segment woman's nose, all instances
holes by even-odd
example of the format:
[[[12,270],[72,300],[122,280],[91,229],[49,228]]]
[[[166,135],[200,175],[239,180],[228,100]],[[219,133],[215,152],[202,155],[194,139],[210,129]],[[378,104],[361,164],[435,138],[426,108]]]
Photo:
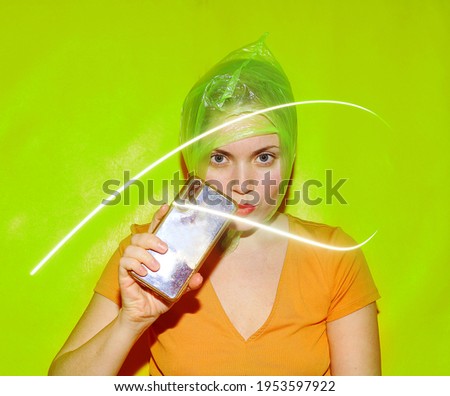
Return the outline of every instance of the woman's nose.
[[[232,191],[242,195],[248,194],[250,191],[254,190],[257,184],[257,180],[254,179],[253,173],[250,168],[247,164],[241,164],[235,167],[233,174],[232,187]]]

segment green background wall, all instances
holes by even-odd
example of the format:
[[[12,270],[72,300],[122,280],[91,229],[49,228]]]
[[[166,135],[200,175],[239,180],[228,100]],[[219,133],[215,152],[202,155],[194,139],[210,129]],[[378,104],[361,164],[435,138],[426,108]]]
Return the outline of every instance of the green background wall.
[[[325,169],[333,169],[333,179],[348,178],[340,190],[348,205],[337,203],[310,206],[301,203],[287,210],[306,219],[341,226],[360,242],[377,229],[379,233],[364,249],[383,299],[379,300],[383,369],[385,375],[450,375],[449,232],[449,55],[450,3],[446,1],[166,1],[0,1],[0,87],[1,207],[2,272],[0,288],[2,294],[0,375],[45,375],[50,363],[82,313],[102,268],[120,240],[129,233],[129,224],[148,222],[155,209],[151,204],[107,207],[83,228],[32,278],[29,274],[38,262],[77,224],[106,197],[101,186],[109,178],[122,179],[124,169],[134,174],[176,146],[182,100],[196,80],[227,53],[260,37],[263,32],[270,32],[267,43],[290,77],[297,100],[329,99],[352,102],[370,108],[386,120],[390,128],[368,113],[337,105],[311,105],[299,107],[300,133],[294,187],[313,177],[324,182]],[[178,155],[147,175],[158,186],[180,166]],[[324,197],[323,191],[317,189],[314,196]]]

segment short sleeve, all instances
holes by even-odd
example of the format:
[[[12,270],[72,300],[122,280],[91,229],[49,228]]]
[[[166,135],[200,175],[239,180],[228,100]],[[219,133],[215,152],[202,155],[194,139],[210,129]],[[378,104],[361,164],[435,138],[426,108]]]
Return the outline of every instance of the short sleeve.
[[[380,298],[380,296],[361,248],[354,250],[332,254],[327,264],[331,298],[327,317],[327,321],[332,321],[338,319],[358,310],[375,301]],[[332,238],[334,246],[347,246],[358,245],[355,241],[341,230],[340,228],[336,228]]]
[[[109,299],[121,307],[121,301],[118,271],[119,273],[119,263],[125,249],[131,242],[131,238],[133,234],[146,232],[150,224],[140,225],[133,224],[130,228],[131,230],[131,234],[121,241],[118,247],[106,265],[94,289],[95,292],[100,294]]]

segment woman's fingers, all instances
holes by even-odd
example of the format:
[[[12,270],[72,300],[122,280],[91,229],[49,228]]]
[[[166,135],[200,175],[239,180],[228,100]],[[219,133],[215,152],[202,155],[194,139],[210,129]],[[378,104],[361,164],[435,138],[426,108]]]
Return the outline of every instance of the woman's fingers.
[[[188,286],[187,291],[195,290],[199,288],[202,285],[203,279],[202,275],[199,273],[195,273],[191,278]]]
[[[167,244],[154,234],[148,233],[143,233],[139,234],[134,234],[131,239],[131,245],[137,246],[147,250],[150,249],[159,253],[164,254],[167,250],[168,247]]]
[[[148,272],[146,268],[142,263],[135,259],[130,257],[122,257],[120,261],[120,263],[121,267],[128,271],[133,271],[137,274],[141,276],[146,276]]]
[[[124,263],[129,266],[128,270],[133,270],[138,274],[143,276],[147,274],[146,270],[142,266],[142,264],[150,270],[155,272],[159,270],[160,266],[158,262],[147,250],[151,250],[162,254],[166,253],[168,248],[167,244],[151,232],[157,227],[157,226],[168,211],[169,209],[169,205],[165,204],[158,209],[154,216],[151,224],[147,233],[134,234],[131,238],[131,244],[124,249],[123,258],[128,258],[133,260],[125,260]],[[136,263],[140,264],[141,268],[138,268]],[[131,268],[131,263],[133,264],[133,268]]]
[[[147,273],[147,268],[152,271],[158,271],[160,267],[158,261],[147,251],[150,250],[163,254],[167,252],[168,248],[167,244],[155,235],[153,232],[169,210],[169,205],[165,204],[158,209],[158,211],[154,214],[148,233],[134,234],[131,239],[131,245],[127,246],[121,260],[121,266],[129,271],[133,271],[141,276],[145,276]],[[203,278],[198,272],[191,277],[186,291],[195,290],[202,286]]]
[[[135,260],[140,263],[144,264],[148,269],[155,272],[159,270],[160,266],[157,260],[145,249],[141,247],[133,245],[130,245],[126,247],[122,258],[130,258]]]
[[[154,215],[151,223],[149,229],[149,233],[152,233],[165,215],[166,215],[169,209],[169,205],[167,204],[163,204]]]

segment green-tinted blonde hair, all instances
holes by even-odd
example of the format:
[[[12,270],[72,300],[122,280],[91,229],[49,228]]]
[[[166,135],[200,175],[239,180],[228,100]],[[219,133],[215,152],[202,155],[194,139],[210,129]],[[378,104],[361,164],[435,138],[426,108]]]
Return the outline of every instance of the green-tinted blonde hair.
[[[183,107],[181,120],[180,141],[184,143],[206,131],[226,121],[229,117],[241,115],[265,108],[294,101],[290,84],[281,67],[265,44],[265,34],[257,41],[231,53],[216,65],[197,82],[186,97]],[[188,171],[204,178],[211,151],[232,142],[253,136],[272,133],[277,133],[280,140],[282,175],[285,179],[289,178],[296,152],[297,132],[297,122],[296,111],[294,107],[288,107],[263,114],[271,123],[273,127],[241,129],[225,133],[218,131],[196,142],[183,150],[183,155]]]

